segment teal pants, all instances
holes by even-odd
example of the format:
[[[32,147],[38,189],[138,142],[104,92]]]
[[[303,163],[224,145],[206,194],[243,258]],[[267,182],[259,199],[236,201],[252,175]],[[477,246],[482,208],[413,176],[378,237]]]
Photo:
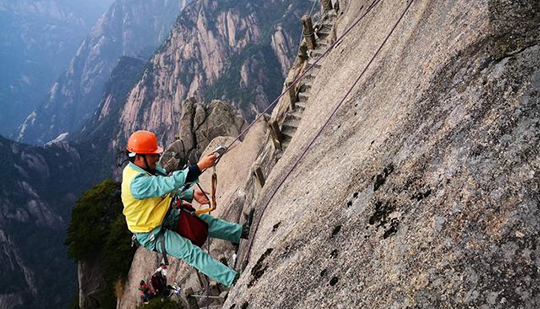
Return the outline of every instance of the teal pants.
[[[162,225],[147,233],[134,233],[141,245],[150,250],[162,253],[161,239],[158,239],[158,233],[164,228],[165,249],[167,254],[183,260],[209,277],[226,286],[231,286],[237,273],[232,269],[219,262],[206,253],[199,247],[195,245],[188,239],[183,237],[176,232],[176,227],[180,213],[179,209],[171,208],[165,218]],[[209,232],[210,237],[227,240],[233,243],[239,243],[242,229],[241,225],[213,217],[209,215],[200,215],[199,217],[208,224]]]

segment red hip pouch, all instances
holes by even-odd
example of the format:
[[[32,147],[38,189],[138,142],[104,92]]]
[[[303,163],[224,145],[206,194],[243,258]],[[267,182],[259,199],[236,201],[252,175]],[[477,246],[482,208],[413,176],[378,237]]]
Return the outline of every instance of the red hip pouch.
[[[202,247],[206,241],[208,237],[208,224],[202,220],[199,216],[195,215],[195,210],[190,204],[184,203],[178,200],[177,204],[180,210],[180,216],[178,222],[177,230],[179,234],[185,238],[189,239],[193,244],[197,246]]]

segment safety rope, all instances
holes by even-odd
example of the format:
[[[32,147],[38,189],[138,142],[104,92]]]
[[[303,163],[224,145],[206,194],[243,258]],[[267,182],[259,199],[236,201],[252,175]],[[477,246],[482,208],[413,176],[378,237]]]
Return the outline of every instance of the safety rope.
[[[218,158],[214,166],[214,174],[215,172],[215,168],[223,156],[225,154],[231,150],[233,145],[244,135],[250,130],[257,121],[265,115],[267,111],[274,107],[285,94],[301,80],[308,73],[338,44],[343,40],[343,38],[349,34],[355,26],[359,24],[368,13],[383,0],[374,0],[362,15],[358,17],[356,21],[352,23],[350,27],[346,29],[342,35],[332,44],[309,66],[298,76],[294,80],[261,114],[254,120],[227,146],[225,150]],[[305,153],[304,153],[294,165],[287,175],[272,194],[270,198],[263,208],[260,217],[261,219],[269,203],[277,191],[288,177]],[[252,235],[251,235],[248,246],[247,257],[251,255],[251,250],[255,234],[258,228],[260,220],[257,220],[257,224]],[[198,183],[196,184],[208,200],[208,197],[205,192]],[[324,128],[330,119],[328,119],[327,123],[323,126],[315,138],[317,138],[320,133]],[[306,153],[313,142],[313,140],[305,151]],[[201,173],[202,174],[208,169],[204,169]],[[314,4],[311,9],[310,14],[314,7]],[[335,110],[330,117],[331,118],[335,112]],[[337,110],[341,104],[335,109]],[[353,87],[357,84],[355,83]],[[350,93],[350,90],[347,95]]]
[[[287,173],[274,190],[263,207],[256,225],[249,243],[246,257],[250,258],[252,246],[255,238],[254,237],[257,231],[261,220],[267,207],[277,192],[288,178],[306,154],[310,148],[326,127],[337,111],[342,105],[368,69],[370,67],[374,60],[385,45],[415,0],[410,0],[398,20],[394,25],[391,30],[370,60],[364,69],[347,92],[343,98],[334,109],[323,125],[318,131]],[[373,4],[370,8],[374,8]],[[383,1],[380,0],[376,3]]]
[[[347,92],[343,98],[334,109],[323,125],[318,131],[290,169],[274,190],[263,207],[251,236],[248,244],[247,257],[251,255],[252,246],[261,220],[264,215],[266,209],[277,192],[288,178],[292,172],[303,158],[316,140],[321,134],[335,114],[345,101],[383,48],[415,0],[411,0],[407,5],[400,17],[361,73]],[[291,82],[282,93],[249,125],[227,146],[225,151],[220,157],[227,153],[236,142],[251,129],[255,123],[263,117],[270,109],[274,107],[285,94],[301,80],[337,45],[341,43],[345,36],[349,34],[355,26],[359,24],[382,0],[374,0],[362,15],[358,17],[356,21],[352,23],[350,27],[346,29],[342,35],[332,44],[305,70]],[[201,174],[207,170],[206,169],[201,172]],[[219,163],[219,159],[215,164]]]

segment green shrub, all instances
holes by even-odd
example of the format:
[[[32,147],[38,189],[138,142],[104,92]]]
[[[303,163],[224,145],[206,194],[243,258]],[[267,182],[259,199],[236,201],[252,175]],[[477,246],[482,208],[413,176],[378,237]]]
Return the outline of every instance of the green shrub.
[[[120,196],[120,184],[108,179],[84,193],[75,206],[73,210],[65,244],[68,246],[68,257],[80,260],[86,260],[98,257],[104,247],[108,235],[110,231],[111,222],[121,213],[122,207]]]
[[[123,207],[121,200],[120,184],[111,180],[105,180],[84,193],[73,209],[72,216],[65,243],[68,247],[68,257],[81,261],[88,260],[97,261],[103,273],[105,287],[100,302],[102,308],[116,308],[116,297],[114,293],[115,284],[119,280],[124,281],[128,274],[135,251],[131,246],[131,234],[128,229],[125,219],[122,213]]]

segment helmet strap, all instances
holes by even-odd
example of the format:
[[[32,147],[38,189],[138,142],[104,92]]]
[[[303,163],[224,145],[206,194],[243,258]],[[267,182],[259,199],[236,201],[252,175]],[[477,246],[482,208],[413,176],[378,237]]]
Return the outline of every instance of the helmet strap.
[[[147,159],[146,154],[142,154],[144,162],[145,162],[146,168],[145,170],[151,174],[154,175],[155,173],[155,169],[150,169]]]

